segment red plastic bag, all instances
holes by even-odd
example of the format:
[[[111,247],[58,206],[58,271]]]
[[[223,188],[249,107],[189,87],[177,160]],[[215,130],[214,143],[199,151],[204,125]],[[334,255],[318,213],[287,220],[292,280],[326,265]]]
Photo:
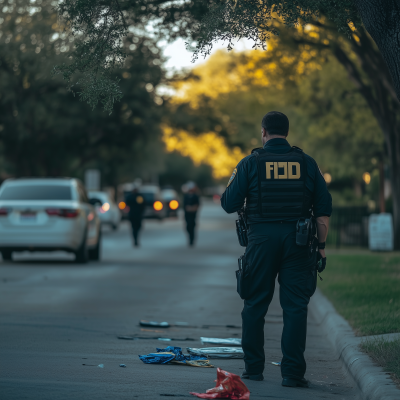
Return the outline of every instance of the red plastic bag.
[[[217,370],[217,383],[215,388],[209,389],[204,393],[197,393],[191,392],[191,394],[200,398],[207,399],[215,399],[222,398],[236,400],[249,400],[250,396],[250,392],[246,386],[242,381],[239,376],[229,372],[222,370],[219,367]]]

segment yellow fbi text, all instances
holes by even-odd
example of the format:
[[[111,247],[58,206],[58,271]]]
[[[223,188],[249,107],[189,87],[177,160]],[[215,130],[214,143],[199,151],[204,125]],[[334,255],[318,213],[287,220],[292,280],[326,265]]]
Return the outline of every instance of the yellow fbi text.
[[[300,179],[301,176],[300,163],[296,162],[266,162],[266,179]]]

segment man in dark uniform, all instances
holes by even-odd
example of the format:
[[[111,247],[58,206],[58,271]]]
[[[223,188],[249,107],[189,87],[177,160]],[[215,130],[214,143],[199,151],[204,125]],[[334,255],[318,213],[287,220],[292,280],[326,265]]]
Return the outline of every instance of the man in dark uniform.
[[[262,120],[262,138],[263,148],[256,149],[238,164],[221,199],[221,205],[226,212],[231,213],[238,211],[246,202],[246,211],[248,227],[248,243],[245,254],[248,271],[249,292],[245,299],[242,314],[242,346],[244,351],[245,371],[242,378],[262,381],[265,360],[264,347],[264,319],[274,293],[276,276],[280,285],[280,303],[283,309],[283,320],[284,324],[281,341],[283,357],[281,362],[282,386],[294,386],[309,387],[309,382],[304,377],[306,366],[304,355],[306,340],[308,303],[316,288],[316,258],[326,265],[325,250],[325,241],[327,236],[329,220],[332,210],[332,201],[324,179],[315,161],[300,149],[290,146],[286,139],[289,131],[289,119],[281,112],[269,112]],[[310,217],[312,212],[317,222],[318,246],[319,255],[310,256],[310,247],[296,245],[296,223],[302,217]]]
[[[187,192],[184,197],[184,208],[186,225],[186,229],[188,233],[189,237],[189,246],[194,246],[195,233],[196,219],[198,209],[200,204],[199,197],[196,193],[196,186],[194,182],[189,182],[186,186]]]
[[[143,196],[139,192],[138,187],[134,187],[131,193],[127,196],[126,200],[126,204],[129,208],[129,212],[128,217],[131,223],[133,236],[134,240],[134,246],[137,247],[139,246],[139,240],[138,240],[140,229],[141,229],[143,216],[145,205]]]

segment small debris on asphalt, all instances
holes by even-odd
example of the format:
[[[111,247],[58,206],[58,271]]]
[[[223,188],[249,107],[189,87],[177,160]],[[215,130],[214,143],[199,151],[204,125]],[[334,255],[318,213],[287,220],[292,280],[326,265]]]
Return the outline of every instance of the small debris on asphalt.
[[[154,327],[169,328],[170,326],[168,322],[158,322],[154,321],[140,320],[139,324],[141,325],[139,326],[150,327]]]
[[[191,338],[161,338],[157,336],[153,337],[149,337],[131,336],[117,336],[118,339],[125,340],[164,340],[169,339],[166,341],[195,341],[195,339]]]
[[[240,359],[244,357],[244,354],[242,348],[236,347],[208,347],[206,348],[187,348],[187,351],[192,355],[203,356],[214,359],[221,358],[231,358]]]
[[[229,372],[222,370],[219,367],[217,370],[217,378],[215,387],[206,391],[206,393],[202,393],[190,392],[190,394],[200,398],[207,399],[223,398],[241,400],[249,400],[250,396],[250,392],[239,376]]]
[[[214,367],[209,361],[206,356],[192,355],[184,355],[180,347],[169,346],[164,349],[156,348],[157,353],[151,353],[147,355],[139,355],[140,360],[147,364],[178,364],[196,367],[210,368]]]
[[[100,368],[104,368],[104,364],[99,364],[98,367]]]
[[[216,338],[200,337],[202,344],[212,344],[216,345],[235,346],[241,346],[241,339],[239,338],[228,338],[226,339]]]
[[[242,327],[241,326],[233,325],[204,325],[200,328],[206,329],[213,328],[225,328],[238,329],[242,329]]]
[[[120,364],[119,367],[126,368],[126,365],[124,364]]]
[[[271,362],[271,364],[277,366],[281,366],[281,362]]]

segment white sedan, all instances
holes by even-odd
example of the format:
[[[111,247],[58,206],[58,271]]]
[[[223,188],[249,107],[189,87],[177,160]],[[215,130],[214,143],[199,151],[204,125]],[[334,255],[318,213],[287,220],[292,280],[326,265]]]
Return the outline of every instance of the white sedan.
[[[115,202],[111,197],[109,193],[100,191],[89,191],[88,193],[91,204],[94,204],[98,215],[102,224],[106,224],[111,226],[115,230],[117,229],[121,220],[121,213],[118,207]]]
[[[79,180],[70,178],[53,179],[49,178],[26,178],[22,179],[10,179],[5,181],[0,188],[0,250],[4,260],[12,260],[12,251],[45,251],[64,250],[75,254],[77,263],[86,263],[88,259],[99,260],[101,240],[100,221],[93,206],[89,202],[84,186]]]

